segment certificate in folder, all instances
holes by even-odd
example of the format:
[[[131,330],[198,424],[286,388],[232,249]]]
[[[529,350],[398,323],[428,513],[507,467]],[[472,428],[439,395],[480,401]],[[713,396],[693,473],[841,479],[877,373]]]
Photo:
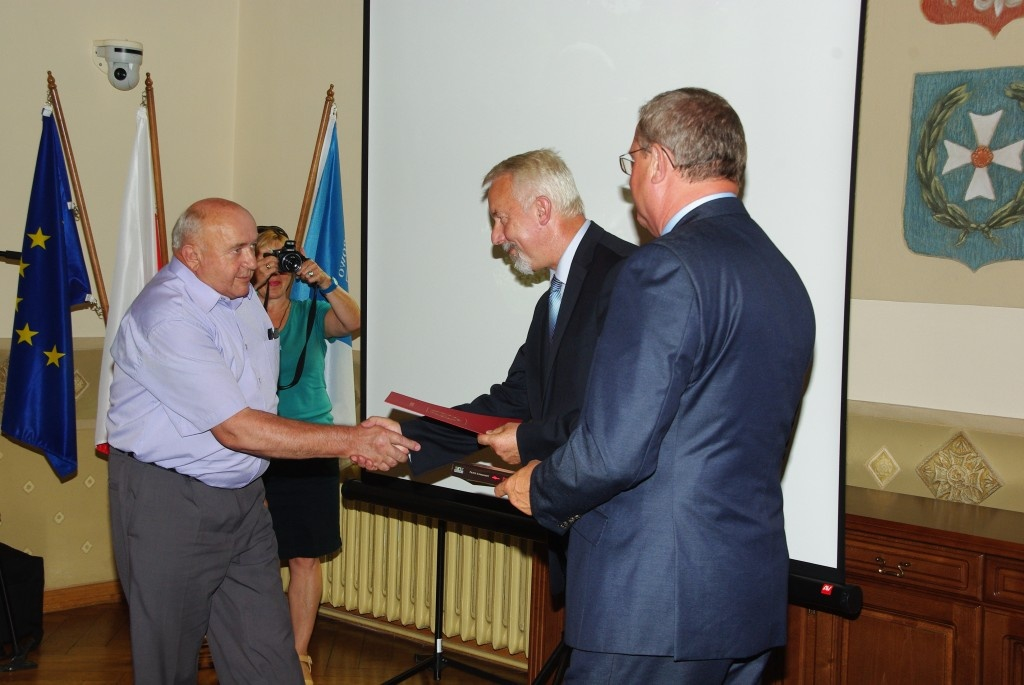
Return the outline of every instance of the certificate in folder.
[[[433,404],[391,391],[385,400],[386,404],[410,411],[477,434],[481,434],[508,423],[521,423],[522,420],[471,413]]]

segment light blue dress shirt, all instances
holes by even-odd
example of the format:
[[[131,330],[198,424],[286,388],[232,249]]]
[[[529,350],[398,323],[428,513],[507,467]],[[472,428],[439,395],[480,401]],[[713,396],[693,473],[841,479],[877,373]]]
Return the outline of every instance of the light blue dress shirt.
[[[135,454],[137,459],[188,475],[214,487],[241,488],[258,478],[267,468],[267,460],[228,449],[215,440],[211,429],[247,407],[276,414],[279,361],[279,340],[268,335],[271,321],[251,286],[247,296],[229,300],[198,279],[184,264],[175,258],[146,285],[123,318],[111,349],[114,364],[107,421],[110,446]]]

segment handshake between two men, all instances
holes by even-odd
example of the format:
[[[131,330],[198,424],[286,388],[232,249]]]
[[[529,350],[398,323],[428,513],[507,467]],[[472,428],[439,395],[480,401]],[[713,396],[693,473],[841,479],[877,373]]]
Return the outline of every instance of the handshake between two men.
[[[402,435],[400,426],[396,421],[382,417],[371,417],[356,426],[317,424],[285,418],[267,412],[246,408],[213,428],[214,437],[227,448],[257,456],[282,459],[296,459],[345,456],[359,467],[369,470],[385,471],[407,461],[410,452],[420,450],[419,443]]]

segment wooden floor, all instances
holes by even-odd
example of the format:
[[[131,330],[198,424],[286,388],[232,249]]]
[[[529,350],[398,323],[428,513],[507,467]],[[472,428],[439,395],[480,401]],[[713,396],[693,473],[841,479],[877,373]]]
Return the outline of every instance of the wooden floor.
[[[127,609],[123,604],[108,604],[45,614],[43,643],[27,656],[38,666],[34,669],[0,673],[0,685],[11,683],[33,683],[39,685],[132,685],[132,678]],[[314,682],[318,685],[366,685],[383,683],[414,665],[414,655],[427,651],[423,645],[403,638],[373,631],[320,616],[313,634],[310,652],[313,662]],[[461,655],[449,654],[454,659],[515,683],[526,683],[526,672],[479,661]],[[468,685],[488,681],[448,666],[441,673],[441,685]],[[216,685],[218,681],[214,668],[204,668],[199,671],[198,685]],[[403,682],[415,685],[435,682],[432,667]],[[11,663],[6,658],[0,665]]]

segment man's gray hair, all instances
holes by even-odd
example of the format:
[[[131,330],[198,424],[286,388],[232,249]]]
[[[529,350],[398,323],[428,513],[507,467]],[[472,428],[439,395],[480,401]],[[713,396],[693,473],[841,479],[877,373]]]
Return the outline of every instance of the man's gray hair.
[[[486,195],[494,181],[505,175],[511,175],[513,196],[524,210],[539,196],[548,197],[557,213],[564,216],[583,216],[585,212],[583,202],[580,196],[572,174],[563,160],[554,150],[545,148],[522,153],[508,158],[494,166],[485,176],[482,183]]]
[[[725,99],[715,93],[699,88],[682,88],[660,94],[641,107],[636,133],[638,144],[646,147],[656,143],[671,151],[675,167],[689,180],[698,181],[725,178],[742,186],[747,157],[747,151],[743,127],[737,114]]]
[[[172,231],[172,251],[176,252],[182,248],[186,243],[195,243],[203,223],[206,213],[200,208],[193,204],[180,215],[175,224]]]

